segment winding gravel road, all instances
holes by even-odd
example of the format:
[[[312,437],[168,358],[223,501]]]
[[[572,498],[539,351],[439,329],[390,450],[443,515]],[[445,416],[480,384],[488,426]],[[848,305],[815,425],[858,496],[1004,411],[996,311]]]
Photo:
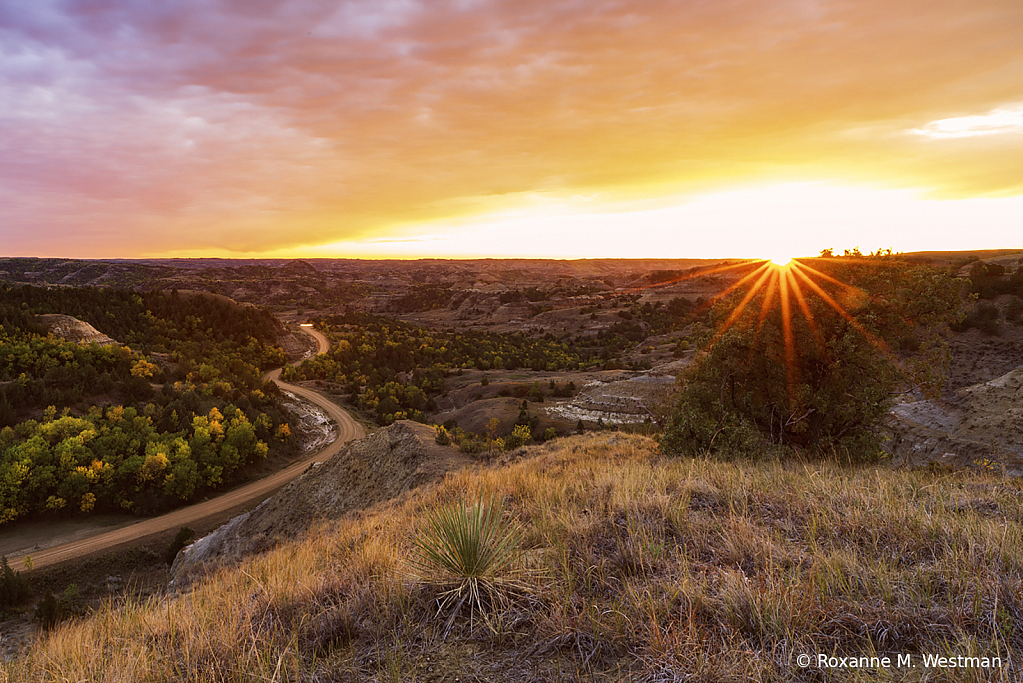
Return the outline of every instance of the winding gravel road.
[[[338,435],[335,441],[320,450],[276,473],[228,492],[213,499],[124,527],[61,545],[46,548],[29,553],[33,567],[37,568],[64,562],[121,546],[132,545],[148,537],[221,515],[227,511],[258,503],[303,472],[312,463],[325,461],[341,450],[346,443],[365,435],[363,428],[343,409],[316,392],[280,381],[280,368],[268,373],[265,378],[274,381],[281,388],[319,406],[338,424]],[[317,340],[317,354],[329,351],[329,343],[324,335],[308,327],[300,328]],[[9,558],[10,566],[17,571],[25,568],[25,555]]]

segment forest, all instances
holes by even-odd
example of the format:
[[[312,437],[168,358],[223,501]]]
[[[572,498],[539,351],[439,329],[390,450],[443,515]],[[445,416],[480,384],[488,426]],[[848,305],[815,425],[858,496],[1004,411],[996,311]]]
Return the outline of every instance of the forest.
[[[591,335],[530,337],[526,334],[426,329],[388,318],[355,311],[314,319],[317,326],[331,338],[332,351],[282,371],[284,381],[323,380],[345,388],[351,403],[374,417],[379,424],[386,425],[398,419],[425,420],[424,413],[437,409],[434,397],[444,392],[444,378],[449,371],[458,369],[558,371],[581,370],[595,366],[611,369],[620,367],[620,356],[650,336],[680,329],[707,311],[684,299],[640,304],[638,295],[627,295],[608,304],[617,310],[617,321]],[[536,294],[534,290],[524,290],[525,294],[511,292],[527,300]],[[415,293],[443,291],[424,287]],[[596,309],[583,308],[581,313],[592,314]]]
[[[389,319],[356,312],[316,319],[316,324],[331,338],[332,350],[328,353],[303,362],[299,367],[286,367],[282,373],[284,381],[323,380],[345,387],[360,409],[374,414],[379,424],[389,424],[397,419],[424,420],[423,413],[436,408],[432,396],[443,392],[445,376],[450,369],[475,368],[483,370],[528,368],[542,371],[575,370],[584,362],[576,349],[550,335],[534,340],[523,335],[479,332],[433,331]]]
[[[237,479],[247,465],[267,457],[271,450],[289,448],[290,425],[275,384],[262,382],[263,370],[285,363],[284,352],[274,344],[278,322],[266,311],[205,297],[156,292],[140,293],[125,290],[17,287],[2,286],[0,298],[0,523],[38,514],[79,514],[116,510],[152,514],[191,500]],[[50,312],[74,316],[121,343],[113,346],[84,345],[46,335],[34,316]]]

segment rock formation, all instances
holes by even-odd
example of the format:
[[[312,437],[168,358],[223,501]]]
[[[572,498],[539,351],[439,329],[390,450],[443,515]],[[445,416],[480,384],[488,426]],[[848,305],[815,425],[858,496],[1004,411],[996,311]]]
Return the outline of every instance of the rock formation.
[[[49,333],[59,338],[83,344],[95,343],[100,346],[119,345],[117,341],[98,331],[90,324],[79,320],[71,316],[59,314],[45,314],[36,316],[36,320],[46,328]]]

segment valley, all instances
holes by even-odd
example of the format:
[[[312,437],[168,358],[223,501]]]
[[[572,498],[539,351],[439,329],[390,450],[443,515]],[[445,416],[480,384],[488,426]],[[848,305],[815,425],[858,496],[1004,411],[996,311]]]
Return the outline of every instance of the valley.
[[[109,502],[94,519],[100,533],[89,533],[89,514],[48,513],[54,536],[34,512],[18,534],[0,541],[12,569],[33,577],[38,595],[54,587],[69,617],[106,609],[104,601],[189,600],[221,572],[282,572],[280,553],[326,553],[339,533],[360,554],[380,552],[386,566],[400,565],[413,521],[450,497],[480,503],[484,491],[497,491],[540,554],[532,557],[550,577],[586,571],[608,586],[623,582],[661,591],[679,562],[727,582],[734,571],[777,583],[775,569],[757,569],[765,552],[795,566],[826,561],[808,545],[809,528],[794,506],[793,471],[769,454],[737,475],[696,459],[683,476],[661,440],[677,416],[678,378],[704,359],[722,320],[719,308],[757,270],[748,262],[475,262],[93,263],[36,262],[9,267],[8,294],[30,301],[51,299],[29,317],[6,308],[8,339],[62,359],[65,342],[110,364],[111,379],[95,394],[31,364],[27,383],[12,374],[1,387],[35,402],[7,403],[8,443],[48,424],[67,424],[69,439],[109,429],[119,409],[166,427],[196,449],[229,418],[257,425],[279,454],[239,467],[232,486],[162,515],[153,504],[144,519],[109,516]],[[863,495],[890,507],[895,486],[929,486],[941,501],[944,528],[959,528],[951,514],[978,509],[999,524],[1016,510],[1010,478],[1023,472],[1023,440],[1015,430],[1023,336],[1015,279],[1022,272],[1019,255],[996,255],[995,269],[931,255],[931,264],[957,274],[964,298],[964,316],[948,332],[948,378],[937,396],[909,386],[884,419],[887,453],[866,462],[884,463],[890,481]],[[470,625],[454,626],[461,639],[446,646],[439,630],[429,642],[409,641],[377,622],[351,637],[364,644],[389,642],[425,680],[436,657],[465,656],[464,644],[494,637],[529,641],[517,619],[539,619],[539,630],[553,638],[584,638],[569,649],[488,645],[487,667],[518,651],[540,672],[574,661],[592,673],[657,670],[656,643],[669,635],[666,624],[641,637],[642,659],[614,655],[627,632],[599,617],[581,632],[554,625],[553,586],[537,576],[503,614],[511,625],[489,637]],[[137,291],[173,316],[175,300],[209,307],[209,316],[274,313],[259,324],[271,335],[245,350],[242,336],[222,347],[198,319],[186,322],[198,337],[143,336],[112,313],[73,315],[78,291],[123,301],[156,331],[160,319],[120,292]],[[551,506],[534,522],[533,497],[557,497],[549,487],[569,472],[590,484],[576,492],[608,515],[581,508],[553,540],[533,524],[549,529],[561,513]],[[723,547],[700,531],[701,552],[684,540],[694,527],[711,523],[707,513],[735,530],[756,528],[745,549]],[[22,608],[3,624],[8,656],[39,635],[32,612]],[[160,558],[172,533],[193,526],[202,537],[179,553],[169,570]],[[320,634],[334,632],[324,621],[358,607],[327,607],[295,598]],[[758,478],[757,511],[737,515],[734,505],[750,505],[736,477]],[[140,446],[139,473],[153,467],[172,483],[153,448]],[[268,398],[271,384],[279,388],[270,425],[249,406]],[[781,549],[765,550],[775,526],[798,539]],[[823,495],[812,514],[838,520],[843,513]],[[584,558],[572,569],[550,563],[571,547]],[[916,567],[924,556],[906,537],[902,561]],[[441,628],[409,597],[407,617]],[[716,601],[710,622],[727,625],[735,617]],[[89,566],[80,583],[65,579],[71,561]],[[665,479],[651,489],[636,478],[647,467]],[[697,589],[719,601],[729,598],[712,581]],[[647,607],[630,602],[621,613],[632,622]],[[90,287],[134,279],[139,290]],[[392,595],[409,588],[385,572]],[[376,670],[336,653],[355,672]],[[962,558],[963,548],[950,538],[948,556]],[[207,469],[229,453],[209,450]],[[903,537],[876,518],[866,525]],[[269,362],[290,357],[284,368],[265,372]],[[838,477],[852,476],[823,463],[817,467]],[[874,567],[882,558],[860,554],[858,561]],[[847,619],[869,619],[847,603]],[[614,481],[629,481],[627,493],[614,494]],[[833,631],[817,629],[814,639],[838,638]],[[203,363],[203,347],[224,358]],[[901,357],[911,362],[915,349],[906,341]],[[133,383],[131,368],[152,374]],[[59,386],[53,410],[43,402]],[[706,632],[726,643],[728,630]],[[141,490],[150,475],[132,474]],[[345,554],[354,572],[364,561]],[[388,547],[367,544],[375,532]],[[682,475],[687,493],[675,501]],[[72,442],[52,440],[55,453]],[[29,356],[11,354],[12,368]],[[254,668],[242,654],[225,655]],[[748,631],[770,640],[760,626]],[[165,492],[152,499],[169,506]],[[821,615],[839,608],[820,604]]]

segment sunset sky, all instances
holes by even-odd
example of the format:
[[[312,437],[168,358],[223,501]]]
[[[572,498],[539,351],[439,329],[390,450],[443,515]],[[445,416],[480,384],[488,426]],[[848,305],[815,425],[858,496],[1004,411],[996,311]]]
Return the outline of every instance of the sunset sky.
[[[1023,247],[1023,3],[1018,0],[586,0],[360,0],[348,2],[305,0],[36,0],[0,3],[0,255],[92,258],[182,256],[257,257],[762,257],[817,254],[823,248],[941,250]]]

